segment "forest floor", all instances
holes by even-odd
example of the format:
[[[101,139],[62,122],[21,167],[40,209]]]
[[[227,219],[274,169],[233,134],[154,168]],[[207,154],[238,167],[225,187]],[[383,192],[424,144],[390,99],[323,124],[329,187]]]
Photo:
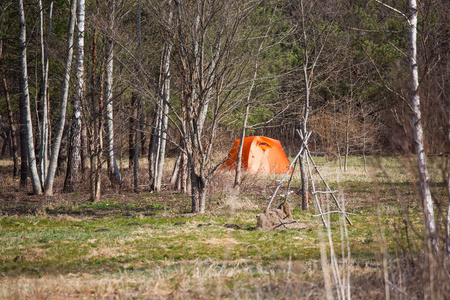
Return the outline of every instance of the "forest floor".
[[[281,176],[246,176],[239,192],[231,188],[232,174],[220,173],[213,180],[206,215],[190,214],[190,197],[167,189],[160,192],[150,192],[143,186],[140,193],[134,193],[127,182],[120,191],[112,190],[105,182],[103,199],[97,203],[90,203],[86,192],[64,193],[58,191],[51,197],[34,196],[20,189],[17,180],[11,177],[11,162],[0,161],[0,299],[235,299],[326,299],[327,278],[331,278],[331,293],[350,294],[353,299],[372,299],[385,298],[387,291],[401,299],[423,298],[422,222],[414,160],[407,158],[370,158],[365,168],[362,157],[351,157],[347,171],[342,171],[337,163],[317,158],[320,170],[332,188],[340,191],[338,197],[345,206],[353,225],[347,225],[339,214],[330,214],[328,232],[324,227],[319,217],[313,217],[317,212],[316,204],[311,203],[308,211],[301,211],[298,191],[299,179],[294,177],[289,200],[294,208],[293,218],[307,225],[302,229],[261,230],[256,228],[256,215],[262,212]],[[443,188],[440,159],[435,159],[432,170],[433,186],[436,193]],[[329,197],[322,197],[321,204],[324,209],[337,210]],[[283,188],[276,200],[282,202],[286,193]],[[384,276],[389,273],[390,283],[386,291]],[[446,195],[441,192],[436,198],[445,202]]]

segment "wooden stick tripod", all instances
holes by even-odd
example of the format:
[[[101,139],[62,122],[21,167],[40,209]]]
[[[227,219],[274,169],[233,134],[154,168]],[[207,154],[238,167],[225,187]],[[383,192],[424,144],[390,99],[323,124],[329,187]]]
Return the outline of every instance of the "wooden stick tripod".
[[[316,216],[320,216],[325,227],[328,227],[324,217],[325,214],[334,213],[343,213],[347,221],[351,225],[353,225],[348,216],[350,213],[345,212],[341,207],[335,195],[336,191],[331,189],[320,172],[316,164],[313,159],[311,154],[308,148],[308,140],[312,132],[307,132],[304,135],[299,129],[297,131],[301,138],[302,142],[300,149],[295,157],[288,167],[288,169],[278,184],[264,212],[268,212],[273,200],[282,184],[286,178],[292,167],[292,172],[289,180],[286,194],[285,199],[283,204],[287,202],[288,198],[290,184],[295,170],[295,167],[300,156],[304,152],[306,155],[306,160],[308,167],[309,178],[311,181],[312,193],[314,196],[315,202],[319,211],[319,215],[313,215]],[[337,211],[323,213],[318,198],[318,194],[331,194],[332,197],[338,209]],[[323,184],[325,185],[326,189],[325,191],[317,191],[315,186],[314,181],[312,174],[312,166],[314,167],[314,171],[318,174]]]

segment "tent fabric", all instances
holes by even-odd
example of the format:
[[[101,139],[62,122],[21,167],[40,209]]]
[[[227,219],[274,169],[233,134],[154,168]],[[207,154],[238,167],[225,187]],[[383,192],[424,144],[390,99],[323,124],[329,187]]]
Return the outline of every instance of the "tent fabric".
[[[252,136],[244,138],[242,158],[242,167],[246,172],[254,174],[284,174],[287,170],[290,163],[279,141],[271,138],[260,136]],[[237,139],[233,144],[227,158],[222,167],[224,169],[236,169],[238,152],[239,149],[240,139]],[[291,168],[290,173],[293,172]]]

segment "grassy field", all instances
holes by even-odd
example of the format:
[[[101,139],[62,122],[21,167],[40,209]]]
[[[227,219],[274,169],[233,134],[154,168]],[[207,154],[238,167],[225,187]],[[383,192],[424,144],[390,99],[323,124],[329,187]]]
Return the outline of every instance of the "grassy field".
[[[280,176],[246,176],[239,193],[231,188],[232,174],[219,174],[214,180],[206,215],[190,215],[190,197],[168,190],[157,193],[143,191],[137,194],[126,188],[119,192],[107,190],[100,203],[89,203],[87,194],[81,193],[58,194],[52,198],[36,197],[19,190],[17,181],[9,177],[10,162],[0,162],[2,181],[0,188],[0,299],[212,299],[324,299],[327,292],[351,294],[352,299],[372,299],[385,298],[387,292],[399,299],[422,298],[425,289],[420,200],[413,158],[369,158],[365,171],[362,157],[351,157],[348,170],[342,172],[337,163],[317,158],[321,173],[326,177],[332,188],[339,190],[338,198],[346,207],[353,225],[348,227],[338,214],[330,215],[328,232],[318,217],[313,217],[317,212],[316,204],[311,203],[309,211],[301,211],[298,193],[299,178],[294,177],[290,199],[295,219],[304,224],[306,228],[268,231],[256,229],[256,215],[264,210]],[[432,162],[433,189],[436,200],[444,205],[446,198],[441,169],[442,162],[440,158]],[[335,210],[334,203],[324,196],[320,201],[324,209]],[[439,221],[441,233],[444,225],[442,210]],[[385,289],[386,273],[389,279],[388,290]],[[279,196],[276,201],[281,202],[284,196]],[[284,188],[279,194],[287,194]]]

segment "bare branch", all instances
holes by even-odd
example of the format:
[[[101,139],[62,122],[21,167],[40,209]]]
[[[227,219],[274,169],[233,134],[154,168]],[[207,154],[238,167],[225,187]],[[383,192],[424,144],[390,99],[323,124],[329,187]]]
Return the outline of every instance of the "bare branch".
[[[399,14],[403,17],[405,18],[409,25],[411,25],[408,16],[402,12],[395,8],[378,0],[373,0],[376,2],[383,6],[384,6],[389,9]]]

